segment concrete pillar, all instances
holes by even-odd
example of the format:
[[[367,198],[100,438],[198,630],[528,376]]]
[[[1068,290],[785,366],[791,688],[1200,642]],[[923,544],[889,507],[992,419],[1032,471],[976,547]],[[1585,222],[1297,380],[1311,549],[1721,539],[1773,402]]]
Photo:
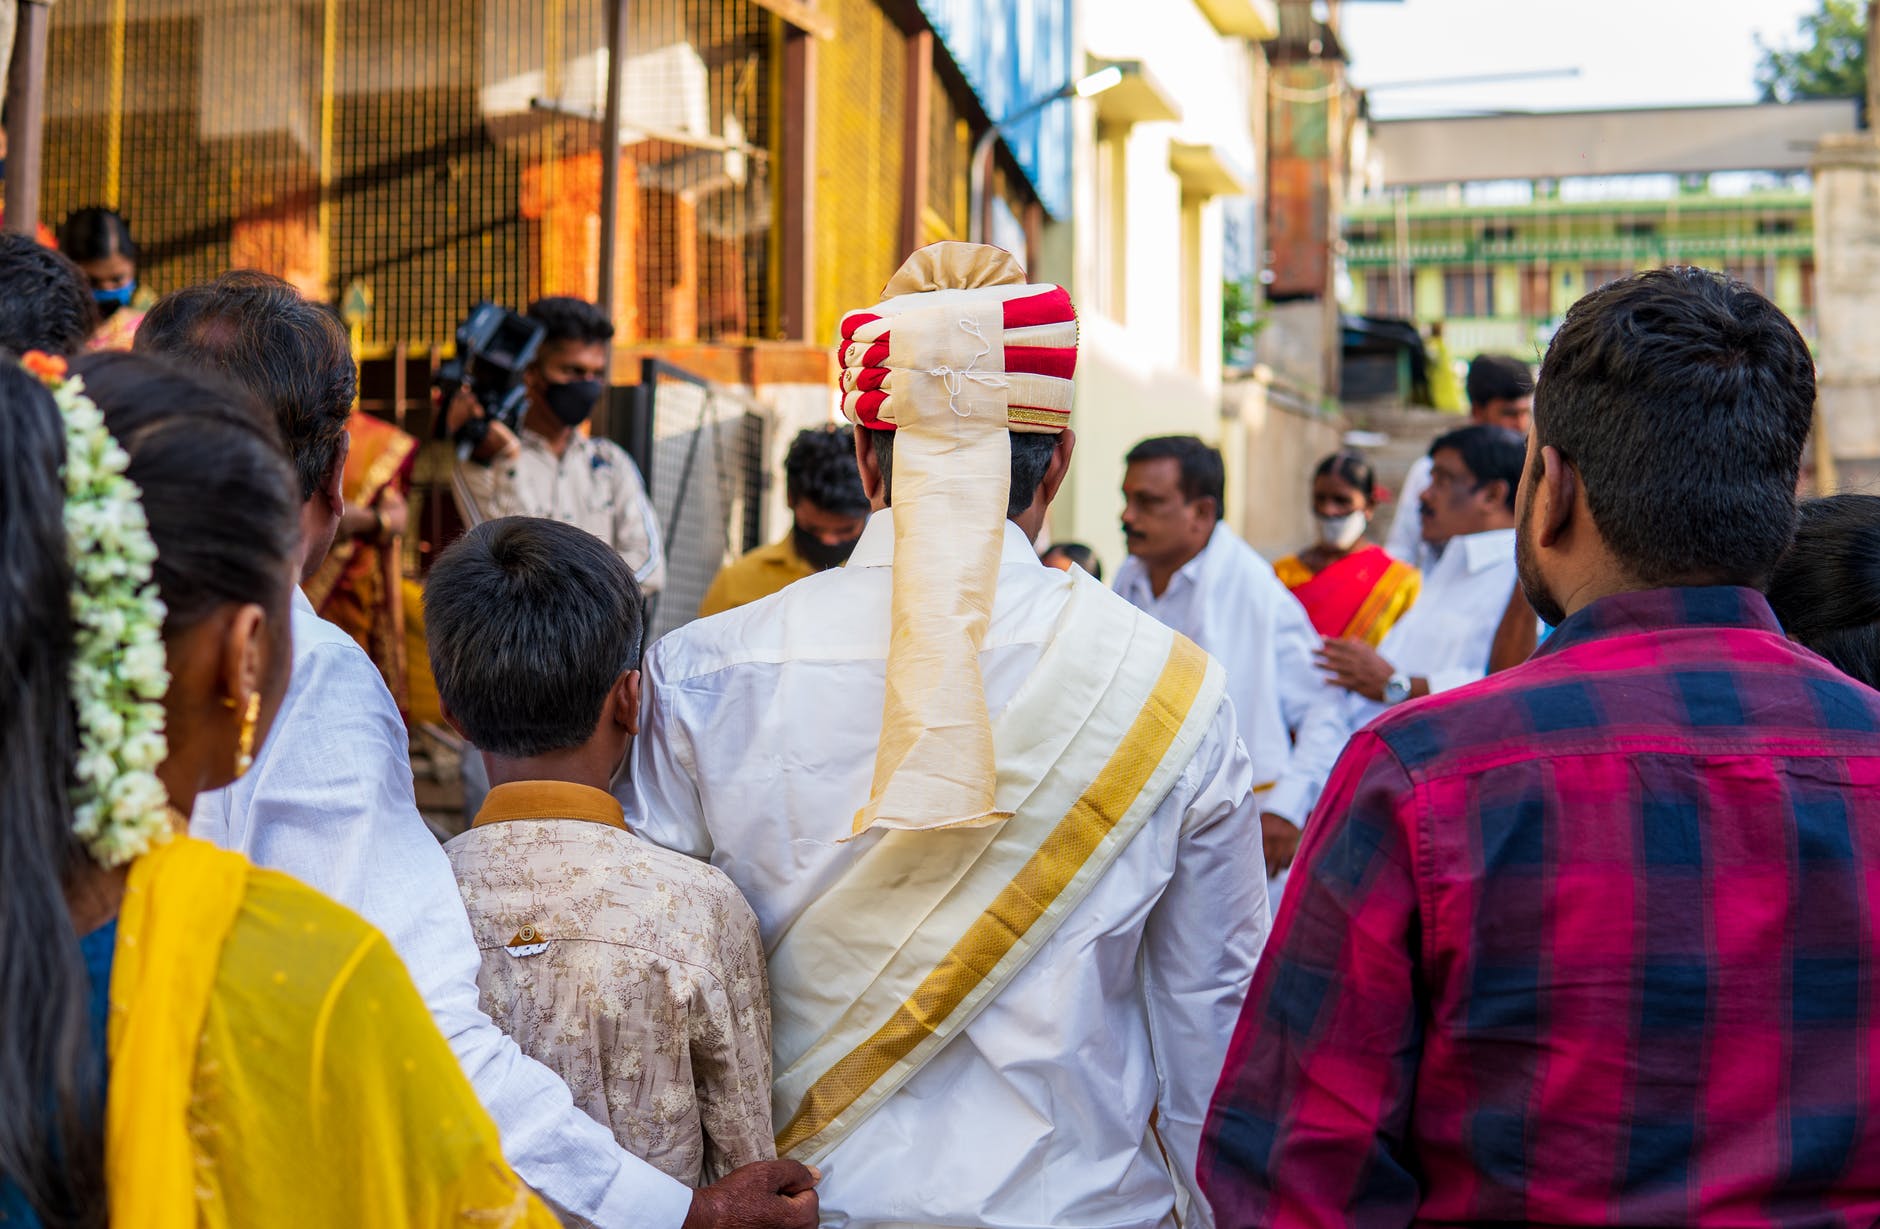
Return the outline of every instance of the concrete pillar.
[[[1880,294],[1880,142],[1869,132],[1829,136],[1818,146],[1813,166],[1817,278],[1816,290],[1819,406],[1818,448],[1825,447],[1841,484],[1860,489],[1880,477]]]

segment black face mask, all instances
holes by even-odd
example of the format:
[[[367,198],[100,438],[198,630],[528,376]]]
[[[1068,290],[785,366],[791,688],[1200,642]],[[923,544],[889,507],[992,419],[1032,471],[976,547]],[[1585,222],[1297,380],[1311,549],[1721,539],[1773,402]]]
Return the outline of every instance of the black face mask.
[[[562,383],[547,383],[543,390],[542,399],[555,417],[568,427],[576,427],[588,419],[606,388],[601,381],[587,380]]]
[[[827,570],[841,565],[846,562],[859,540],[859,536],[831,545],[824,542],[815,534],[807,532],[799,525],[795,525],[792,530],[793,548],[799,557],[819,570]]]

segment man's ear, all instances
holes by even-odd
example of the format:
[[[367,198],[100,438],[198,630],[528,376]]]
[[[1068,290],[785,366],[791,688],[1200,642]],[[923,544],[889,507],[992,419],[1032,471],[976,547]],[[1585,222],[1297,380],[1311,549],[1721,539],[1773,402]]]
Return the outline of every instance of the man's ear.
[[[344,474],[350,450],[351,441],[350,432],[342,435],[333,463],[321,487],[321,492],[335,517],[343,517],[345,511],[344,488]]]
[[[872,438],[872,432],[857,425],[853,430],[855,454],[864,492],[875,511],[887,506],[884,497],[884,485]]]
[[[1053,502],[1068,474],[1076,440],[1074,431],[1067,428],[1059,434],[1040,486],[1040,491],[1046,504]]]
[[[440,699],[440,712],[444,721],[464,742],[468,746],[472,741],[463,726],[450,710],[448,705]]]
[[[1542,465],[1533,514],[1537,544],[1543,547],[1554,547],[1564,538],[1572,525],[1578,494],[1578,475],[1557,448],[1547,445],[1541,452]]]
[[[622,674],[616,682],[609,696],[609,714],[616,725],[625,729],[630,736],[639,734],[642,690],[642,675],[640,670],[634,669]]]

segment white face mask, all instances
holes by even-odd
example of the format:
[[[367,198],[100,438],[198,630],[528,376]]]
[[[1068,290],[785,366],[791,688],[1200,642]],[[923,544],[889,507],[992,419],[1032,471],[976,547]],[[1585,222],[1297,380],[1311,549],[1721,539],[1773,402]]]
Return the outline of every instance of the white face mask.
[[[1359,509],[1341,517],[1316,517],[1321,543],[1331,549],[1342,551],[1348,550],[1358,542],[1367,528],[1368,520],[1364,512]]]

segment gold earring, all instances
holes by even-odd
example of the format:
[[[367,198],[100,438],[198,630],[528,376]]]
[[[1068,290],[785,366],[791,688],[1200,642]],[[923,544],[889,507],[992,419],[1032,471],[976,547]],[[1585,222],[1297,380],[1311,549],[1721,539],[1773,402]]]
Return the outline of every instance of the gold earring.
[[[238,780],[251,769],[254,759],[253,752],[261,702],[261,697],[257,691],[249,695],[243,716],[238,743],[238,751],[235,764],[235,775]]]

